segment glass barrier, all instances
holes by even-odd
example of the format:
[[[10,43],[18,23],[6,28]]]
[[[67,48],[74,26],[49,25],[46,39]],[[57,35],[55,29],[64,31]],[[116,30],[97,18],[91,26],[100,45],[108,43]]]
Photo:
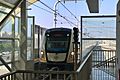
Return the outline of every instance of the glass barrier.
[[[82,43],[82,52],[83,58],[85,54],[86,56],[85,52],[89,51],[93,46],[97,44],[99,46],[109,47],[110,48],[115,50],[116,48],[116,40],[115,42],[116,36],[116,17],[111,15],[112,16],[84,16],[80,17],[82,18],[82,26],[81,24],[82,28],[81,26],[82,30],[82,35],[81,39]]]
[[[82,22],[83,32],[83,38],[116,38],[116,33],[115,35],[116,31],[116,18],[114,17],[99,17],[98,19],[97,15],[95,19],[95,17],[93,18],[86,18],[88,17],[84,18],[83,18]]]
[[[11,62],[11,56],[13,48],[12,45],[12,40],[0,40],[0,56],[7,62]]]
[[[7,14],[3,14],[5,13],[9,13],[11,9],[9,8],[7,8],[2,5],[2,7],[0,4],[0,22],[4,19]]]
[[[13,18],[14,17],[10,17],[6,22],[4,25],[1,26],[5,26],[0,30],[0,37],[3,38],[13,38],[12,31]]]
[[[27,60],[32,60],[33,58],[33,33],[34,21],[34,17],[30,17],[29,15],[28,19],[28,23],[27,32]]]

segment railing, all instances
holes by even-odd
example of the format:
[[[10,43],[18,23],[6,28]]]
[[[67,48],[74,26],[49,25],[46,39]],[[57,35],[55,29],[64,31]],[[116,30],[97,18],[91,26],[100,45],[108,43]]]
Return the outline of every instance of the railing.
[[[19,70],[6,74],[0,76],[0,80],[90,80],[90,77],[92,69],[92,53],[93,49],[89,51],[88,54],[79,67],[76,71],[40,71],[24,70]]]
[[[104,61],[102,61],[99,63],[95,65],[92,66],[94,67],[98,67],[110,65],[109,63],[115,63],[116,57],[117,56],[114,56]]]
[[[77,71],[77,79],[75,80],[90,80],[90,77],[92,69],[92,52],[91,50],[85,59],[80,66]]]
[[[115,51],[116,52],[115,50],[93,50],[92,61],[93,72],[94,71],[92,75],[95,75],[95,77],[93,77],[93,80],[111,80],[115,80],[115,75],[116,61]],[[99,76],[98,75],[102,75],[100,77],[102,78],[99,79]]]
[[[86,58],[82,63],[81,66],[76,70],[78,71],[39,71],[25,70],[17,70],[17,71],[6,74],[0,76],[0,80],[89,80],[90,78],[92,64],[91,66],[91,62],[92,58],[91,51],[88,56]]]
[[[74,77],[75,72],[71,71],[39,71],[25,70],[17,70],[17,71],[2,75],[1,77],[0,75],[0,80],[73,80],[73,75]]]

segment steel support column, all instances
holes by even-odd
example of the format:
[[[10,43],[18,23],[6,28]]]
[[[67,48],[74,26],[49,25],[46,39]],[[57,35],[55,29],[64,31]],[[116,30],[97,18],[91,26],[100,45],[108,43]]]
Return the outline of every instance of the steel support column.
[[[117,11],[116,15],[117,13],[116,26],[116,55],[117,59],[116,62],[117,60],[116,65],[117,66],[116,69],[117,69],[116,72],[116,80],[120,80],[120,72],[119,74],[120,68],[120,0],[119,0],[117,6]]]
[[[24,0],[21,4],[21,26],[20,39],[20,61],[19,59],[21,66],[18,67],[21,69],[26,69],[27,55],[27,18],[26,5],[26,0]]]
[[[11,69],[14,70],[15,70],[15,16],[13,16],[12,19],[13,19],[12,22],[12,38],[13,36],[12,43],[12,47],[11,60],[12,64],[11,62]]]

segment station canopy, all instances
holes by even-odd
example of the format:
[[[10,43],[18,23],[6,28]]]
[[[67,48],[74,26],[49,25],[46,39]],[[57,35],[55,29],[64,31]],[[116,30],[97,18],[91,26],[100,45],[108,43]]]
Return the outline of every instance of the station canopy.
[[[83,0],[86,1],[88,8],[91,14],[92,13],[99,13],[99,0]],[[80,1],[84,1],[82,0],[61,0],[65,2],[64,3],[68,1],[73,1],[75,2]]]
[[[21,1],[19,0],[0,0],[0,23],[2,21],[7,14],[8,13],[13,9],[18,1]],[[28,6],[37,1],[38,0],[27,0],[27,6]],[[20,5],[14,12],[14,14],[18,14],[20,11]],[[29,2],[29,3],[28,4],[28,2]]]

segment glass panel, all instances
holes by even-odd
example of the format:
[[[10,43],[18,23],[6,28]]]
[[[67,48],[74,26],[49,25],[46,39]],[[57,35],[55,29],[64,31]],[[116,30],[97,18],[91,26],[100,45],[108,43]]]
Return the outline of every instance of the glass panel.
[[[9,13],[11,9],[9,8],[3,7],[5,6],[0,6],[0,11],[3,12]]]
[[[14,18],[10,17],[3,26],[4,26],[0,32],[0,37],[5,38],[12,38],[13,37],[12,32],[12,27],[13,19]]]
[[[82,49],[83,55],[82,56],[88,55],[87,54],[98,42],[98,40],[83,40],[82,43]]]
[[[37,28],[41,26],[35,26],[34,35],[34,49],[38,49],[38,29],[40,28]]]
[[[51,51],[56,52],[66,52],[68,48],[68,41],[47,41],[46,47],[48,52],[50,51],[51,53]]]
[[[7,14],[3,14],[5,13],[9,13],[11,9],[3,7],[4,6],[0,6],[0,23],[2,21]]]
[[[2,20],[6,15],[7,14],[0,13],[0,23]]]
[[[16,2],[20,1],[18,0],[2,0],[1,3],[3,4],[0,4],[0,11],[4,13],[8,13],[15,7]],[[6,14],[3,16],[4,15],[0,15],[0,21],[2,21],[5,17],[6,16],[8,15]],[[18,14],[20,10],[18,8],[14,11],[17,15]]]
[[[18,59],[20,55],[20,49],[19,44],[19,40],[15,40],[15,54],[14,52],[15,56],[14,54],[15,58],[16,61],[20,59]]]
[[[53,53],[58,52],[64,53],[63,52],[65,53],[66,51],[67,53],[69,41],[70,37],[71,37],[69,32],[65,31],[67,32],[59,31],[53,31],[46,33],[46,48],[47,52],[55,52]]]
[[[33,55],[33,37],[32,35],[33,31],[32,33],[33,29],[33,17],[30,18],[29,16],[28,20],[28,24],[27,33],[27,60],[31,60]]]
[[[7,62],[11,62],[11,54],[13,49],[12,44],[12,40],[0,40],[0,54],[3,59]]]
[[[106,40],[107,39],[105,38],[110,39],[115,39],[116,37],[116,17],[97,17],[97,15],[95,19],[95,17],[91,18],[93,17],[89,18],[90,17],[83,18],[82,25],[83,34],[82,32],[82,38],[86,39],[86,40],[82,40],[82,52],[85,52],[89,50],[88,48],[92,48],[92,46],[96,44],[96,42],[100,45],[98,46],[104,45],[104,47],[107,46],[109,46],[109,48],[114,49],[116,49],[116,41],[114,40]],[[97,38],[104,39],[105,39],[105,40],[94,40],[95,39],[99,39]],[[88,39],[93,39],[93,40],[87,40]],[[87,54],[83,54],[83,56],[85,55]]]
[[[105,18],[83,18],[83,22],[82,20],[83,26],[82,24],[83,28],[83,38],[87,38],[85,37],[90,38],[116,38],[116,18],[114,17],[115,18],[111,17],[113,18],[107,18],[103,17]]]
[[[42,35],[40,34],[38,34],[38,30],[41,28],[39,28],[40,26],[35,25],[34,32],[34,59],[39,58],[38,47],[38,36]],[[39,41],[40,39],[41,39],[40,37]],[[42,41],[40,41],[40,42],[41,42]],[[39,45],[40,45],[40,44],[39,43]]]
[[[21,23],[21,19],[17,17],[15,17],[15,38],[20,38],[20,34],[19,31],[20,33]]]
[[[44,39],[44,35],[46,28],[41,27],[37,25],[35,25],[34,32],[34,58],[38,58],[39,57],[38,50],[38,35],[39,35],[39,47],[41,48],[43,37]],[[39,34],[38,34],[38,30],[39,30]]]
[[[17,19],[15,19],[16,20],[15,23],[15,34],[14,34],[14,18],[10,16],[1,27],[3,28],[0,30],[0,55],[5,61],[5,62],[9,63],[7,62],[11,62],[11,60],[14,61],[14,60],[13,56],[15,56],[15,60],[18,60],[18,54],[20,49],[19,48],[19,40],[15,40],[14,37],[14,35],[16,36],[17,39],[18,37],[19,28],[18,30],[19,20]],[[5,17],[12,9],[9,9],[8,5],[9,6],[8,4],[6,7],[6,4],[2,5],[4,4],[0,4],[0,23]],[[1,62],[0,63],[0,76],[2,72],[2,74],[9,72]],[[13,0],[15,1],[11,0],[4,0],[1,2],[6,1],[5,4],[7,1],[9,5],[9,3],[12,4],[17,3],[15,2],[19,0]],[[11,64],[8,65],[11,67]],[[11,59],[12,57],[13,59]],[[4,66],[1,66],[2,65]]]

